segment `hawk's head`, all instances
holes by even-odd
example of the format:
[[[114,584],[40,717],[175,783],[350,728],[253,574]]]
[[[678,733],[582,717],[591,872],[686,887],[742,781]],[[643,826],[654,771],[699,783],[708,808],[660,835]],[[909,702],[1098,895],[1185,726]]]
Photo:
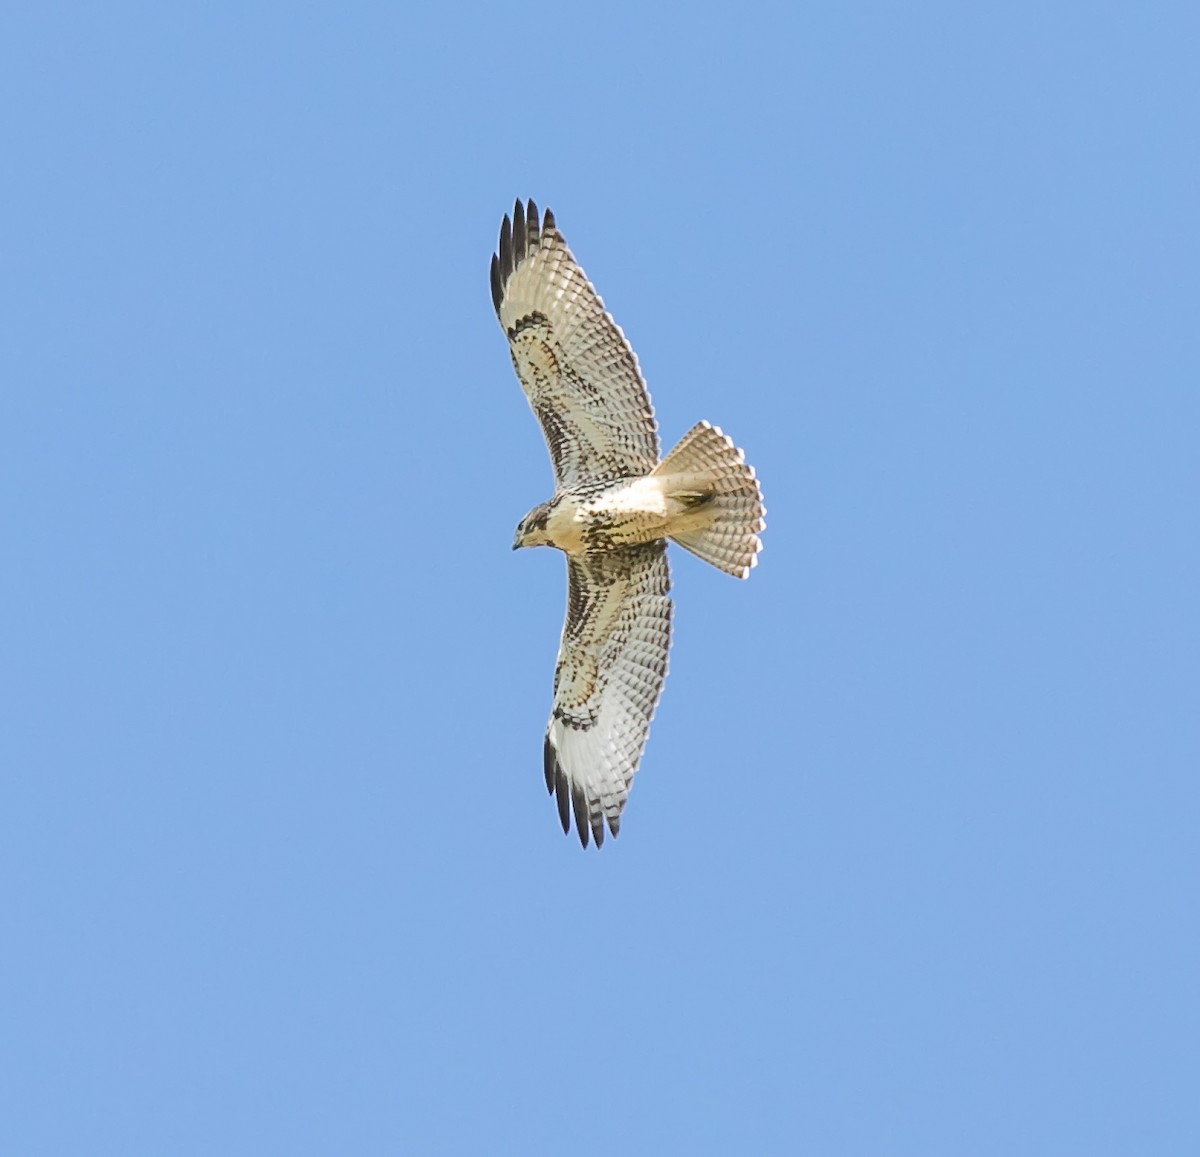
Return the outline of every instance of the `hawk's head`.
[[[512,549],[544,545],[551,545],[547,532],[547,524],[550,512],[550,503],[542,503],[535,507],[522,519],[515,532]]]

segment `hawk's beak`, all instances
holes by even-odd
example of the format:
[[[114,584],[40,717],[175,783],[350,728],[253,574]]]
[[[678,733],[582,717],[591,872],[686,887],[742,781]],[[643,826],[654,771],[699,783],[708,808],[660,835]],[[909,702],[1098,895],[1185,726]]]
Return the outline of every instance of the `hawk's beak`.
[[[520,532],[519,531],[515,534],[511,549],[514,551],[520,548],[522,545]]]

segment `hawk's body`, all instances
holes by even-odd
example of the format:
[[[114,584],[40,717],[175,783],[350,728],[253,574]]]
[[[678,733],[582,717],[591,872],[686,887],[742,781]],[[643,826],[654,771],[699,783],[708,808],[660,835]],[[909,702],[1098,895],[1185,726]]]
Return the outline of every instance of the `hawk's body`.
[[[556,794],[563,830],[569,830],[571,809],[582,844],[603,842],[605,822],[615,836],[666,672],[671,614],[666,547],[668,537],[728,573],[744,578],[756,561],[764,510],[755,476],[731,441],[707,422],[694,426],[662,463],[652,408],[632,350],[566,246],[549,210],[541,222],[535,205],[516,203],[512,221],[505,217],[491,268],[492,301],[510,344],[514,368],[546,437],[557,481],[554,498],[531,511],[519,526],[513,546],[551,545],[566,553],[568,564],[568,605],[555,676],[554,706],[544,745],[547,789]]]
[[[652,475],[647,477],[580,485],[559,493],[547,506],[544,542],[525,541],[523,545],[551,545],[569,554],[591,554],[661,539],[679,527],[677,521],[691,509],[698,507],[701,500],[688,503],[667,493],[659,479]]]

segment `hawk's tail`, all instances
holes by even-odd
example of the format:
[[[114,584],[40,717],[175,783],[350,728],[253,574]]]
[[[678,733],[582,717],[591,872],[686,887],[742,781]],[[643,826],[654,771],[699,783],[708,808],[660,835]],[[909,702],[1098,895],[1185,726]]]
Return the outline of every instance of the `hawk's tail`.
[[[744,579],[755,564],[762,545],[757,535],[765,526],[762,494],[753,469],[744,462],[744,455],[721,430],[703,421],[688,431],[652,474],[660,481],[671,515],[668,533],[671,540],[724,572]]]

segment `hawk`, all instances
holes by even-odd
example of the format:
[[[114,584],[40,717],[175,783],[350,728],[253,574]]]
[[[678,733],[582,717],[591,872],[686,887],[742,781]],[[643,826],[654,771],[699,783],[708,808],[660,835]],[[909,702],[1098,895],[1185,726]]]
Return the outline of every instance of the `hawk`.
[[[568,582],[567,611],[555,670],[553,707],[544,742],[544,773],[565,833],[569,831],[572,811],[581,845],[604,843],[605,824],[615,837],[666,674],[672,615],[666,545],[668,539],[727,573],[744,579],[756,562],[765,512],[759,485],[742,452],[716,427],[701,421],[660,462],[656,421],[635,354],[567,246],[551,212],[517,200],[511,220],[505,215],[490,271],[493,305],[509,344],[513,367],[547,441],[555,477],[555,495],[529,512],[517,528],[512,548],[551,545],[566,554]]]

